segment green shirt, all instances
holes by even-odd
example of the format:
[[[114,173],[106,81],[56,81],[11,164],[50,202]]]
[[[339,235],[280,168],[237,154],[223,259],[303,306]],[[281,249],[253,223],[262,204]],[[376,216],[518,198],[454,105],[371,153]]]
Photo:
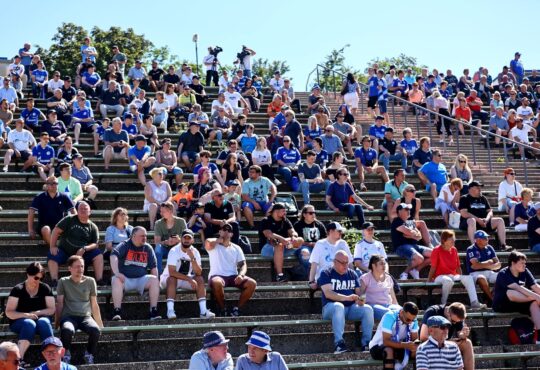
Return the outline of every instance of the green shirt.
[[[79,283],[75,283],[70,276],[61,278],[58,282],[57,291],[57,296],[64,296],[64,304],[61,316],[62,319],[68,316],[72,316],[85,317],[92,316],[90,297],[97,296],[97,288],[96,281],[91,277],[83,276],[81,281]]]
[[[62,249],[68,256],[74,255],[79,249],[90,244],[98,242],[99,234],[98,227],[93,222],[89,220],[88,223],[81,223],[77,215],[69,215],[60,220],[56,227],[57,227],[63,231],[58,242],[58,248]]]
[[[394,180],[389,180],[391,181],[386,182],[384,187],[384,191],[385,195],[390,194],[392,200],[396,200],[401,198],[403,196],[403,192],[404,188],[409,184],[405,181],[404,181],[400,184],[399,188],[396,186]],[[387,206],[386,205],[386,197],[383,201],[383,207]]]
[[[156,222],[155,227],[155,236],[160,236],[162,241],[169,239],[172,235],[176,235],[181,236],[181,233],[187,228],[186,221],[182,218],[174,216],[174,224],[171,229],[167,229],[167,224],[166,219],[162,218]]]
[[[71,176],[68,180],[64,180],[60,177],[59,179],[58,177],[58,191],[62,192],[69,196],[71,200],[73,200],[83,192],[82,189],[80,182],[76,179],[72,177]]]

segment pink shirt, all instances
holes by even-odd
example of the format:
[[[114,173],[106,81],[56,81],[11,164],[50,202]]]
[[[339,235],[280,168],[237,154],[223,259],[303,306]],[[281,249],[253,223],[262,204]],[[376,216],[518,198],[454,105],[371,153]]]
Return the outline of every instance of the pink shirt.
[[[388,305],[392,304],[391,290],[393,289],[393,281],[390,275],[385,274],[385,281],[377,281],[371,272],[361,275],[361,282],[362,286],[366,288],[366,303],[372,305],[377,304]]]

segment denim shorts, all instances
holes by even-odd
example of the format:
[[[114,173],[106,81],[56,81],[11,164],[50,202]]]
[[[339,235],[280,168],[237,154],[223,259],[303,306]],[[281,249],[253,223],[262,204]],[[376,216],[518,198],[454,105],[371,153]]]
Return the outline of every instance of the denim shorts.
[[[410,261],[415,253],[413,252],[418,252],[421,256],[426,250],[426,248],[422,246],[419,246],[415,244],[406,244],[399,246],[395,251],[397,255]]]

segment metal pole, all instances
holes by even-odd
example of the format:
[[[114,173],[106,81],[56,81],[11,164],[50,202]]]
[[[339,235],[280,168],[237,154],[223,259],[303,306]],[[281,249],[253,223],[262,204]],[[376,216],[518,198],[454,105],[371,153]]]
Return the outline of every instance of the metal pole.
[[[360,88],[360,109],[362,116],[364,113],[365,108],[364,105],[364,92],[363,88]]]
[[[319,66],[317,66],[316,73],[317,71],[316,75],[317,77],[316,76],[317,80],[317,84],[320,88],[320,83],[319,70]]]
[[[432,135],[432,117],[430,112],[426,109],[425,112],[427,112],[428,118],[428,119],[429,137],[432,144],[434,141]]]
[[[476,157],[476,152],[474,142],[474,135],[475,129],[470,128],[472,129],[470,130],[471,134],[471,146],[473,154],[473,162],[475,166],[477,164]]]
[[[508,153],[507,150],[506,139],[503,138],[503,149],[505,161],[506,166],[508,167],[509,165]]]
[[[335,99],[337,98],[336,91],[336,82],[335,71],[332,70],[332,80],[333,84],[334,98]]]
[[[490,140],[490,136],[488,135],[487,134],[485,138],[486,142],[488,151],[488,162],[489,172],[491,173],[493,172],[492,163],[491,153]]]
[[[390,97],[389,96],[388,102],[391,106],[392,114],[392,121],[395,128],[396,126],[395,112],[395,108],[394,106],[395,100]]]
[[[525,183],[527,187],[529,186],[528,179],[528,174],[527,167],[526,156],[523,156],[521,159],[522,161],[524,173],[525,179]],[[525,151],[525,148],[524,149]]]
[[[192,39],[195,44],[196,60],[196,72],[199,77],[200,77],[199,72],[198,55],[198,34],[194,34]]]
[[[416,124],[417,133],[417,137],[420,137],[419,119],[418,114],[418,110],[417,112],[416,107],[413,107],[413,112],[415,116]]]

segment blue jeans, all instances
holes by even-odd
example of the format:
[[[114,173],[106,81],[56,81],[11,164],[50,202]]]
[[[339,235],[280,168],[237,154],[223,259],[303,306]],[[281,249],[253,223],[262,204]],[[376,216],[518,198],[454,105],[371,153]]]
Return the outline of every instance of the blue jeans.
[[[357,321],[361,321],[362,332],[361,343],[362,346],[367,346],[371,340],[374,321],[373,309],[368,305],[359,306],[355,304],[346,307],[340,302],[329,302],[323,307],[322,314],[323,320],[331,320],[334,337],[334,344],[336,344],[343,340],[343,336],[346,320]]]
[[[300,265],[303,266],[308,274],[311,266],[309,260],[312,250],[312,248],[307,246],[303,246],[294,251]]]
[[[163,258],[167,259],[170,249],[165,247],[161,244],[157,244],[155,248],[155,253],[157,262],[158,276],[160,276],[163,272]]]
[[[262,247],[261,252],[261,256],[269,258],[273,258],[274,254],[274,246],[270,244],[267,243]],[[285,248],[283,253],[284,257],[293,255],[297,252],[296,251],[295,249],[289,249]]]
[[[40,317],[38,320],[26,319],[21,318],[16,320],[10,325],[10,329],[14,332],[19,334],[19,340],[33,341],[34,337],[37,333],[40,337],[42,341],[49,337],[53,336],[53,331],[50,319],[47,317]]]
[[[386,154],[381,154],[379,158],[381,160],[386,171],[389,171],[390,165],[390,161],[401,161],[401,165],[403,169],[407,169],[407,157],[405,156],[401,153],[392,155],[388,156],[384,155]]]
[[[324,180],[324,182],[322,183],[309,183],[305,180],[301,182],[301,191],[303,195],[303,199],[304,205],[310,204],[310,192],[319,193],[324,190],[326,194],[326,191],[330,184],[330,180]]]
[[[392,304],[388,305],[375,304],[373,305],[369,305],[372,307],[374,314],[374,319],[378,321],[381,320],[385,313],[391,310],[395,311],[401,309],[401,306]]]
[[[536,244],[531,247],[531,250],[536,253],[540,254],[540,243],[538,244]]]
[[[293,175],[291,169],[287,167],[279,166],[277,172],[284,177],[286,183],[292,188],[292,177]]]
[[[357,216],[360,227],[365,221],[362,205],[358,204],[344,203],[342,204],[337,205],[338,209],[342,212],[346,212],[349,219],[353,220],[355,215]]]

